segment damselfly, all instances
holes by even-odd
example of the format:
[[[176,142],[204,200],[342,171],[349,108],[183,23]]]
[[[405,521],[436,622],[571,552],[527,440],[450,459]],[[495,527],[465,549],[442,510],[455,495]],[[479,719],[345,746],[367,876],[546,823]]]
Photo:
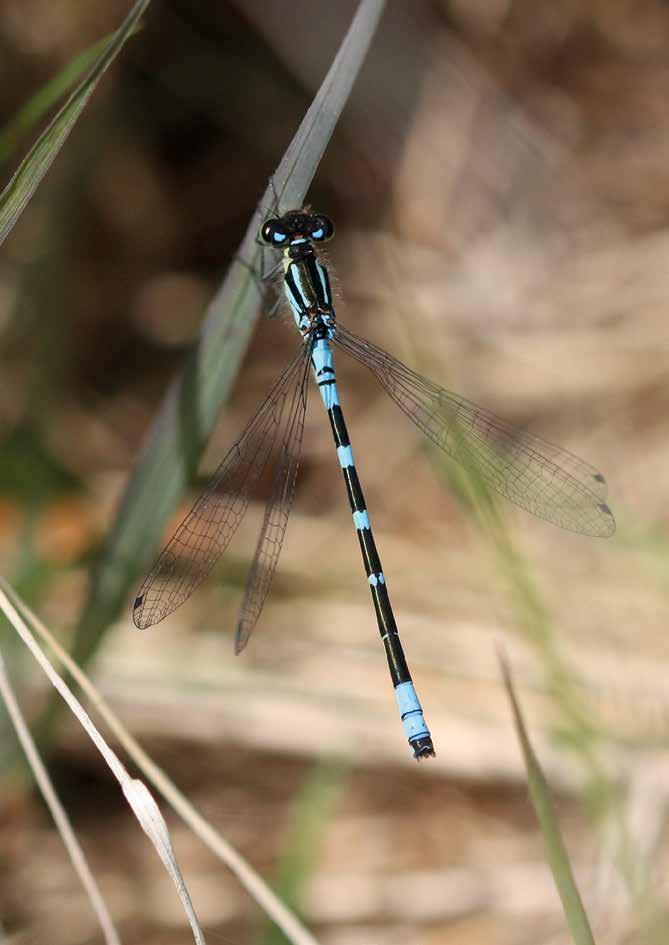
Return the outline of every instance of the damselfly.
[[[609,537],[615,530],[615,520],[605,500],[606,482],[598,471],[569,452],[527,432],[519,430],[489,412],[423,378],[382,349],[336,322],[327,269],[319,259],[316,246],[334,236],[334,226],[327,216],[297,210],[264,222],[258,238],[264,245],[283,250],[283,290],[304,343],[282,374],[150,571],[134,602],[134,621],[140,629],[157,623],[181,605],[204,579],[228,545],[249,506],[250,499],[274,452],[279,456],[236,630],[236,653],[246,646],[270,589],[291,509],[303,435],[309,373],[312,369],[329,418],[403,727],[416,759],[435,755],[433,745],[404,655],[339,399],[333,357],[333,345],[369,367],[393,400],[436,446],[474,472],[485,484],[528,511],[566,529],[592,536]]]

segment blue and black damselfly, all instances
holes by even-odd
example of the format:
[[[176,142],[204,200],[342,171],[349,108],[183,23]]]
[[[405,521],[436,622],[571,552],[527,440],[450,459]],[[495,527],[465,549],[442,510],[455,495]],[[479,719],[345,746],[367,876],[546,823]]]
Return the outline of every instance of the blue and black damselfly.
[[[303,436],[309,373],[312,369],[330,421],[403,726],[416,759],[435,755],[433,745],[404,655],[340,403],[333,360],[333,345],[368,366],[394,401],[437,447],[475,473],[485,484],[524,509],[563,528],[591,536],[608,537],[615,531],[615,520],[605,500],[607,483],[598,471],[569,452],[527,432],[519,430],[489,412],[423,378],[382,349],[337,323],[327,270],[318,257],[316,246],[334,235],[333,223],[325,216],[304,211],[292,211],[263,223],[259,237],[265,246],[283,250],[283,290],[304,343],[280,377],[152,568],[134,602],[134,623],[141,629],[157,623],[181,605],[204,579],[228,545],[248,507],[253,492],[275,451],[279,457],[238,621],[235,647],[238,654],[246,645],[258,619],[274,575],[291,508]]]

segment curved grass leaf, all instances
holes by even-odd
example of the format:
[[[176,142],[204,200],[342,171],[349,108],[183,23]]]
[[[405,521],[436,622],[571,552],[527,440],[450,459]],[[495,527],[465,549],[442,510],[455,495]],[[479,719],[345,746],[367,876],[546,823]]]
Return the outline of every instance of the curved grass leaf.
[[[95,89],[100,79],[135,29],[139,20],[149,5],[150,0],[137,0],[129,14],[118,29],[106,43],[86,76],[47,126],[21,163],[0,197],[0,244],[4,241],[58,154],[69,134]]]
[[[195,472],[219,410],[226,401],[258,317],[261,295],[248,266],[258,266],[260,250],[255,239],[260,225],[277,197],[280,210],[301,205],[357,76],[384,6],[384,0],[362,0],[339,50],[319,90],[278,167],[252,219],[237,254],[220,289],[209,305],[202,332],[181,373],[169,389],[121,502],[119,511],[94,572],[90,592],[81,616],[75,640],[74,655],[79,662],[88,659],[110,622],[116,618],[140,570],[153,554],[168,519]]]
[[[7,595],[5,583],[0,578],[0,611],[7,619],[64,702],[79,722],[104,759],[112,774],[116,777],[127,800],[144,831],[152,842],[175,886],[190,924],[196,945],[205,945],[205,939],[174,853],[167,826],[158,806],[143,782],[130,776],[120,759],[112,749],[63,678],[57,671],[48,656],[40,646],[30,628],[11,600],[11,591]],[[107,939],[110,945],[119,938]]]
[[[0,702],[4,703],[6,710],[33,776],[65,847],[98,921],[106,945],[121,945],[121,940],[117,932],[107,906],[66,811],[59,798],[47,768],[41,758],[20,707],[7,673],[3,658],[0,651]]]
[[[524,758],[530,795],[544,839],[549,863],[563,906],[565,914],[575,945],[595,945],[590,925],[573,874],[551,798],[549,788],[538,760],[532,748],[513,686],[510,668],[505,658],[500,654],[500,663],[504,682],[511,705],[514,721]]]
[[[89,704],[104,721],[118,743],[132,760],[138,769],[211,852],[226,865],[249,895],[276,925],[293,945],[318,945],[316,940],[291,911],[233,846],[213,827],[148,755],[115,715],[106,701],[46,626],[0,575],[0,592],[5,594],[22,619],[57,658],[86,696]]]
[[[87,72],[112,39],[113,34],[100,40],[80,54],[40,88],[18,111],[0,132],[0,165],[6,163],[22,138],[28,134],[46,115],[77,80]]]

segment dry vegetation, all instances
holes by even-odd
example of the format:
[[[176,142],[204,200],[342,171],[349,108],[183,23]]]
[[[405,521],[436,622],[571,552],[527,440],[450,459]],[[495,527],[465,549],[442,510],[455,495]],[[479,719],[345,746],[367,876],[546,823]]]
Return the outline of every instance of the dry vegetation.
[[[161,628],[137,635],[127,611],[108,636],[94,666],[97,681],[120,715],[209,818],[268,879],[291,854],[304,784],[321,772],[333,793],[318,828],[301,899],[307,922],[327,945],[550,945],[569,941],[525,788],[524,772],[496,662],[495,643],[503,642],[513,663],[528,723],[554,788],[570,852],[600,942],[662,945],[666,888],[668,592],[667,476],[669,233],[669,7],[660,2],[392,2],[310,199],[339,223],[331,254],[341,282],[340,319],[437,380],[581,455],[606,472],[619,530],[610,542],[582,539],[505,509],[509,534],[496,543],[449,484],[453,477],[360,366],[338,361],[351,432],[402,632],[437,746],[437,761],[415,767],[404,749],[327,425],[312,396],[296,503],[272,594],[249,650],[235,660],[230,635],[264,497],[255,504],[215,579]],[[0,316],[3,332],[0,415],[13,472],[0,477],[0,544],[3,571],[65,638],[81,604],[89,554],[104,531],[155,408],[243,231],[268,173],[290,138],[348,23],[352,3],[185,3],[156,4],[144,32],[129,46],[3,252],[0,268]],[[183,916],[155,858],[80,732],[67,723],[59,732],[52,771],[128,944],[184,942]],[[9,942],[78,945],[95,940],[89,914],[50,822],[11,764],[11,737],[1,729],[5,769],[0,796],[0,921]],[[5,120],[54,72],[116,21],[128,4],[6,0],[0,10],[0,45],[6,73],[0,105]],[[174,822],[177,852],[211,942],[264,942],[259,917],[237,886],[185,828]],[[294,331],[282,321],[261,324],[202,469],[211,470],[294,348]],[[16,652],[23,702],[37,711],[44,686]]]

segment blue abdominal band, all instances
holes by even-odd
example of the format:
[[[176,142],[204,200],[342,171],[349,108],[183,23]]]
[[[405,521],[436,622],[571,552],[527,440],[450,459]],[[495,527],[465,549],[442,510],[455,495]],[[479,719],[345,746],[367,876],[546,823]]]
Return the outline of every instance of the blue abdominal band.
[[[431,737],[424,719],[422,709],[412,682],[404,682],[395,688],[396,699],[403,726],[409,742],[420,738]]]

